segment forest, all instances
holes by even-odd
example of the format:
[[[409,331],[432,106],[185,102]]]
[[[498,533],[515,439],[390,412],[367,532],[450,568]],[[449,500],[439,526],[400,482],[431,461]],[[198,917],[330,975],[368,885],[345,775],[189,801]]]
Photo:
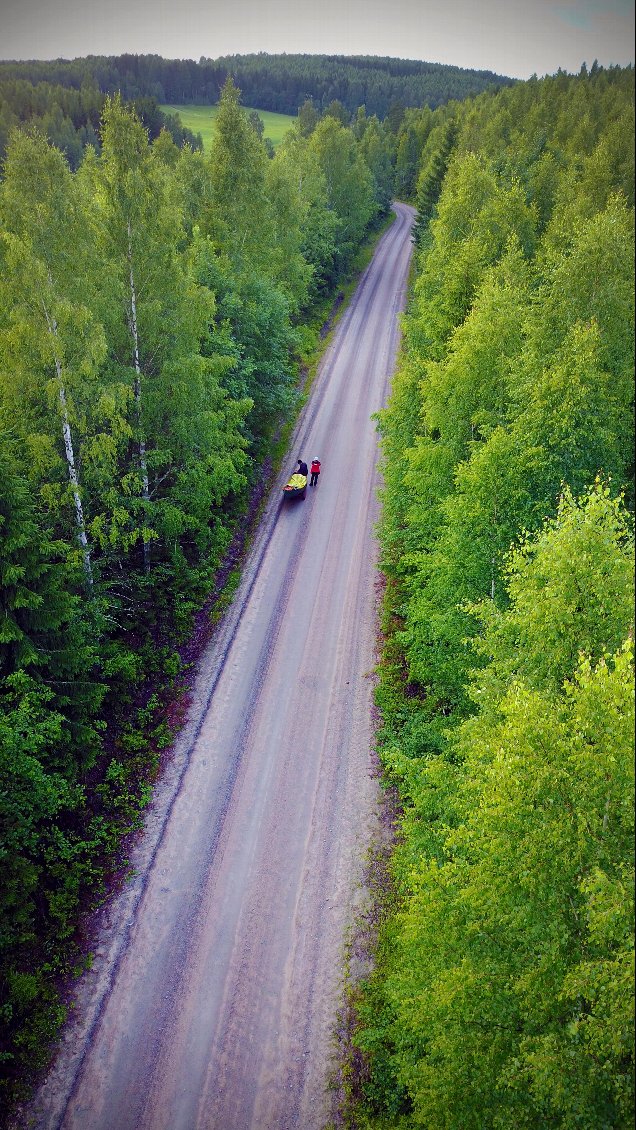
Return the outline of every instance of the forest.
[[[379,930],[368,929],[376,969],[351,992],[351,1045],[344,1083],[348,1126],[376,1130],[422,1127],[449,1130],[598,1129],[634,1126],[634,762],[633,758],[634,486],[633,447],[634,327],[634,70],[584,70],[577,76],[556,75],[436,111],[418,160],[415,271],[399,366],[389,405],[380,418],[384,478],[381,550],[385,589],[377,700],[381,718],[378,743],[384,778],[395,808],[395,849],[379,892]]]
[[[164,751],[185,708],[193,629],[202,632],[218,610],[219,571],[236,568],[234,540],[268,479],[280,431],[298,410],[301,371],[318,347],[320,328],[364,238],[386,217],[390,193],[374,171],[377,154],[332,117],[319,121],[308,137],[294,129],[272,158],[230,80],[224,87],[212,155],[176,145],[166,129],[152,142],[137,113],[117,95],[106,99],[99,124],[100,152],[89,146],[77,172],[34,124],[11,132],[0,187],[0,865],[1,1092],[3,1109],[20,1093],[26,1076],[46,1060],[48,1044],[64,1016],[63,981],[87,959],[81,916],[127,873],[122,837],[138,826]]]
[[[391,401],[379,419],[384,475],[380,537],[384,596],[377,694],[379,758],[397,814],[394,849],[374,913],[373,973],[351,989],[351,1033],[342,1124],[362,1128],[608,1128],[633,1126],[633,603],[634,69],[601,68],[460,93],[434,105],[345,106],[346,90],[303,91],[294,128],[273,154],[240,102],[264,104],[226,80],[210,154],[147,113],[176,91],[124,86],[108,60],[67,63],[0,64],[0,81],[43,96],[7,126],[0,195],[0,862],[1,1098],[6,1107],[26,1092],[66,1014],[65,984],[88,961],[85,916],[127,872],[122,839],[140,825],[162,757],[185,709],[192,628],[217,609],[218,581],[284,425],[298,409],[300,375],[318,344],[320,327],[363,242],[386,218],[395,197],[417,206],[412,286]],[[86,135],[72,154],[43,121],[56,102],[45,84],[82,103]]]
[[[272,55],[262,54],[225,57],[215,60],[167,60],[155,55],[80,58],[71,60],[16,62],[0,61],[0,160],[4,157],[11,128],[36,123],[52,144],[63,151],[73,171],[77,170],[87,146],[100,150],[99,122],[107,96],[118,94],[136,110],[153,141],[166,128],[177,145],[201,149],[201,138],[183,126],[177,113],[163,113],[160,105],[216,105],[229,76],[241,90],[243,105],[296,116],[301,107],[318,118],[330,108],[348,126],[363,105],[367,114],[387,123],[396,134],[407,107],[435,106],[459,99],[514,81],[488,72],[388,58],[296,55]]]
[[[76,172],[88,147],[99,152],[101,143],[100,125],[102,113],[108,96],[91,79],[77,89],[71,86],[43,81],[32,82],[24,78],[6,79],[0,78],[0,160],[4,159],[12,129],[34,126],[57,148],[63,152],[72,170]],[[150,140],[156,139],[165,129],[179,148],[186,144],[195,149],[202,148],[201,137],[183,126],[178,114],[162,112],[156,98],[149,96],[139,96],[129,101],[148,132]]]
[[[469,70],[447,65],[389,58],[258,53],[194,60],[168,60],[156,55],[128,55],[67,60],[18,62],[0,61],[0,93],[5,83],[27,83],[37,88],[43,84],[76,92],[89,91],[112,95],[119,92],[124,100],[154,99],[158,104],[216,104],[229,76],[242,91],[244,105],[294,116],[303,102],[310,99],[321,114],[332,101],[340,101],[351,118],[363,104],[369,112],[384,120],[392,107],[434,107],[451,100],[461,100],[495,86],[510,84],[514,81],[487,71]]]

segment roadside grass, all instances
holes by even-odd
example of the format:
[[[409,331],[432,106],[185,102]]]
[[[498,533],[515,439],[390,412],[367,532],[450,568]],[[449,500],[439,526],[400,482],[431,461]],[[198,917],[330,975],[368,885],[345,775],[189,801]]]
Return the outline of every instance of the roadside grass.
[[[213,142],[214,125],[219,109],[219,105],[188,105],[164,104],[159,107],[165,113],[178,114],[183,126],[189,129],[195,134],[200,133],[202,138],[204,150],[208,152]],[[291,127],[296,119],[292,116],[258,109],[257,111],[264,124],[264,136],[270,139],[274,148],[278,146],[286,133]],[[243,107],[249,114],[251,107]]]

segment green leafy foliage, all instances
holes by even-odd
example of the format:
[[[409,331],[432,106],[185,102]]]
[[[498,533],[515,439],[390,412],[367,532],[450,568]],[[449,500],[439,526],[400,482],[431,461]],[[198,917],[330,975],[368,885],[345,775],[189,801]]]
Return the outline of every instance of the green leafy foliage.
[[[633,534],[628,516],[600,485],[579,502],[565,496],[555,520],[511,556],[506,575],[510,605],[499,613],[489,601],[474,610],[485,625],[477,647],[489,661],[472,679],[470,694],[477,711],[454,730],[442,761],[434,757],[409,767],[389,745],[384,756],[393,773],[404,779],[409,808],[405,823],[407,840],[395,857],[396,877],[408,895],[386,941],[385,961],[361,1018],[360,1046],[371,1054],[373,1084],[367,1092],[367,1108],[388,1111],[397,1093],[408,1097],[408,1126],[628,1126],[633,1104],[633,869],[633,661],[631,643],[622,644],[633,624]],[[384,1015],[380,1034],[369,1025],[380,1006]],[[384,1090],[375,1071],[376,1047],[382,1078],[390,1067]]]
[[[44,1064],[63,1015],[59,986],[85,960],[82,915],[106,896],[107,875],[122,864],[122,838],[138,827],[164,750],[176,726],[182,663],[178,650],[192,631],[193,617],[215,589],[217,573],[248,501],[248,490],[294,404],[302,314],[336,285],[338,215],[332,208],[319,158],[300,134],[273,159],[229,81],[217,117],[218,137],[211,156],[177,144],[155,119],[152,101],[135,92],[136,110],[116,96],[97,99],[96,144],[72,165],[35,126],[10,132],[0,191],[0,862],[3,880],[0,896],[0,1095],[3,1108],[23,1092],[33,1071]],[[373,210],[370,174],[351,131],[343,131],[368,191],[364,215],[350,214],[349,249],[362,239]]]
[[[354,249],[358,246],[363,232],[371,222],[376,208],[372,175],[357,145],[353,131],[328,115],[314,128],[309,143],[310,149],[316,157],[325,180],[329,208],[334,212],[338,220],[337,237],[337,260],[343,270],[350,262]]]
[[[387,905],[374,974],[360,991],[356,1041],[365,1061],[351,1123],[368,1128],[625,1128],[633,1126],[634,1073],[633,662],[634,585],[633,500],[633,71],[616,69],[530,82],[453,108],[453,148],[442,146],[445,118],[436,110],[421,155],[417,274],[404,327],[404,347],[390,404],[380,417],[385,481],[381,530],[382,567],[386,576],[385,641],[377,699],[382,715],[378,738],[386,778],[398,788],[404,809],[393,859],[393,901]]]

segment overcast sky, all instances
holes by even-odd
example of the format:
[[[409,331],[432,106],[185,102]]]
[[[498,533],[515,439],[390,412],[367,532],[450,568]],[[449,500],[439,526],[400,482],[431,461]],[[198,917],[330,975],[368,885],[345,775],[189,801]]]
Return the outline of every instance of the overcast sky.
[[[572,73],[580,70],[581,62],[624,65],[634,61],[634,0],[0,0],[0,59],[34,59],[73,58],[90,54],[155,53],[167,58],[198,58],[257,52],[365,54],[408,58],[488,70],[519,78],[553,73],[560,67]]]

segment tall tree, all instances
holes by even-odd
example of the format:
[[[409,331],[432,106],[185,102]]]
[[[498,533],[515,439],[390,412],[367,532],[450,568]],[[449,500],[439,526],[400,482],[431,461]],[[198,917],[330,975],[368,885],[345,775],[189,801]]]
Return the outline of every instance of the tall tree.
[[[91,400],[85,388],[95,378],[105,353],[102,329],[83,300],[91,289],[91,274],[88,234],[78,194],[63,155],[51,147],[42,136],[16,132],[11,139],[0,197],[6,269],[2,284],[6,317],[3,347],[7,378],[4,391],[13,412],[36,429],[46,420],[46,388],[55,391],[63,450],[74,510],[76,529],[88,585],[92,585],[93,577],[72,420],[77,418],[79,403]]]
[[[398,878],[411,895],[387,940],[392,973],[379,987],[380,1022],[390,1029],[368,1091],[371,1107],[375,1082],[386,1117],[371,1118],[370,1126],[386,1125],[391,1102],[399,1101],[405,1126],[490,1127],[628,1127],[633,1117],[633,855],[633,644],[633,527],[630,517],[602,485],[577,500],[565,494],[556,517],[511,557],[507,574],[511,607],[502,614],[487,600],[480,607],[486,629],[480,647],[488,663],[471,681],[476,713],[452,734],[446,762],[431,760],[406,773],[423,844],[426,825],[438,821],[437,848],[421,854],[403,851],[397,857]],[[379,1033],[371,1020],[360,1035],[361,1046],[374,1050]],[[408,826],[416,836],[418,824],[413,813]]]
[[[339,220],[328,205],[326,182],[317,157],[310,147],[301,130],[290,130],[277,152],[274,164],[284,167],[287,177],[294,181],[297,190],[300,232],[300,252],[311,270],[309,281],[309,294],[313,298],[322,296],[333,283],[335,276],[336,234]]]
[[[376,211],[371,174],[358,148],[352,131],[332,118],[325,118],[317,126],[310,137],[310,148],[318,159],[326,183],[329,206],[335,213],[339,221],[339,253],[342,264],[346,264]]]
[[[198,244],[200,279],[217,294],[219,317],[228,324],[235,342],[232,348],[238,362],[226,385],[236,397],[248,396],[254,402],[249,420],[249,437],[255,451],[264,444],[283,410],[288,408],[293,398],[291,353],[298,339],[291,324],[291,315],[305,299],[309,272],[301,254],[301,196],[284,163],[271,161],[240,103],[240,93],[229,78],[223,89],[216,125],[216,138],[209,160],[211,195],[201,214],[200,230],[207,239],[207,247]],[[275,204],[277,192],[281,192],[279,215]]]
[[[247,114],[240,105],[240,92],[229,77],[221,94],[219,109],[215,124],[215,139],[210,158],[213,198],[213,205],[206,222],[209,232],[218,231],[236,270],[241,274],[257,266],[261,271],[265,269],[274,220],[266,188],[268,158],[261,139],[252,126]]]
[[[188,495],[183,486],[199,460],[198,486],[210,503],[209,490],[217,501],[242,483],[243,446],[236,430],[249,405],[231,405],[217,383],[224,366],[202,352],[214,315],[214,297],[193,279],[193,265],[183,248],[180,200],[174,175],[153,150],[138,119],[116,99],[108,101],[104,115],[101,158],[83,171],[87,189],[93,191],[95,241],[103,263],[102,311],[108,338],[110,379],[115,387],[127,375],[132,389],[135,414],[133,429],[136,447],[136,467],[120,464],[110,513],[95,532],[103,546],[120,537],[124,546],[142,540],[144,572],[151,570],[151,543],[156,542],[158,558],[165,554],[167,545],[177,545],[194,523],[201,533],[204,522],[197,490]],[[219,424],[223,418],[228,426],[225,436]],[[117,534],[121,514],[125,524]]]
[[[113,266],[123,306],[124,317],[121,361],[132,368],[135,410],[140,493],[144,503],[142,526],[144,569],[150,570],[150,530],[146,525],[150,518],[150,484],[147,454],[147,440],[143,409],[142,372],[144,363],[149,367],[157,336],[161,336],[162,305],[156,301],[156,287],[165,292],[178,217],[166,199],[165,182],[157,162],[152,160],[147,133],[133,112],[125,108],[119,96],[106,101],[102,119],[102,154],[99,167],[97,204],[104,254]],[[145,331],[150,337],[149,341],[142,340]],[[143,295],[143,311],[138,305]]]
[[[373,178],[375,200],[381,214],[386,214],[389,210],[390,204],[393,198],[394,176],[393,143],[392,135],[380,125],[377,117],[371,116],[367,121],[363,135],[359,143],[361,152]]]
[[[458,126],[455,117],[451,117],[448,121],[434,129],[429,139],[430,155],[420,174],[417,185],[417,195],[416,199],[417,219],[414,228],[414,239],[420,244],[439,198],[444,180],[457,139]]]

